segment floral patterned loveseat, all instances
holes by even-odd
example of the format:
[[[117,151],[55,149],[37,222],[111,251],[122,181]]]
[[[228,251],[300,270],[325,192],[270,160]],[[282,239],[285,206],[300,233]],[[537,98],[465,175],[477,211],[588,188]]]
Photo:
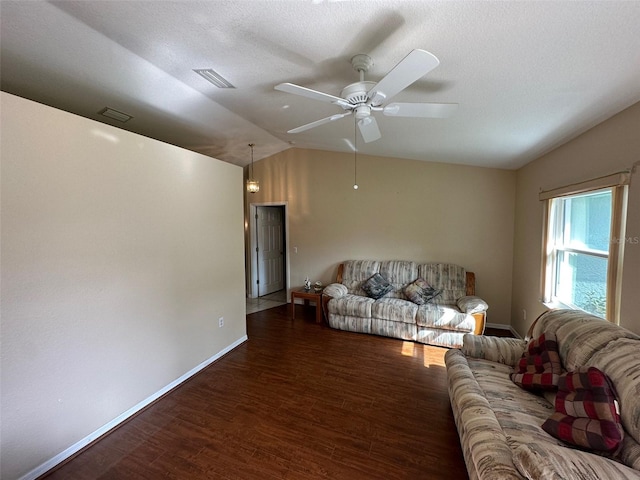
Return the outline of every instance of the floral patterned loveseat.
[[[475,275],[456,265],[443,263],[420,263],[408,261],[349,260],[339,266],[336,283],[328,285],[323,292],[323,308],[330,326],[337,329],[385,336],[445,347],[458,347],[462,345],[462,336],[467,333],[482,334],[485,326],[487,303],[475,295]],[[389,287],[380,298],[371,298],[371,292],[366,291],[367,283],[376,277],[388,282]],[[432,289],[433,298],[417,298],[408,292],[422,281]]]
[[[525,390],[511,380],[511,374],[522,365],[522,360],[531,350],[532,341],[484,336],[464,336],[462,349],[451,349],[445,355],[450,400],[470,479],[502,480],[507,479],[564,479],[568,480],[623,479],[640,479],[640,336],[597,317],[576,310],[551,310],[541,315],[528,332],[534,343],[543,333],[547,339],[553,338],[562,372],[558,377],[557,392],[550,389],[538,394]],[[596,396],[574,381],[576,372],[588,372],[587,379],[597,369],[608,378],[609,392],[614,392],[607,404]],[[602,437],[602,431],[613,437],[617,435],[615,451],[593,448]],[[605,415],[617,416],[616,429],[608,430],[592,419]],[[557,415],[564,418],[564,431],[551,428]],[[568,394],[567,385],[573,385],[574,391]],[[572,408],[579,405],[585,408]]]

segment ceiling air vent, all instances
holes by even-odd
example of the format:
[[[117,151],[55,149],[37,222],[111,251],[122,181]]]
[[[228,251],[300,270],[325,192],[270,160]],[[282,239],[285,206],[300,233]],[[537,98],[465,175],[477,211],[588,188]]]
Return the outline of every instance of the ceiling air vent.
[[[113,109],[106,107],[97,113],[114,120],[124,123],[128,121],[133,118],[133,117],[125,113]]]
[[[214,85],[219,88],[235,88],[229,81],[224,78],[219,74],[212,69],[194,69],[193,71],[201,76],[208,81]]]

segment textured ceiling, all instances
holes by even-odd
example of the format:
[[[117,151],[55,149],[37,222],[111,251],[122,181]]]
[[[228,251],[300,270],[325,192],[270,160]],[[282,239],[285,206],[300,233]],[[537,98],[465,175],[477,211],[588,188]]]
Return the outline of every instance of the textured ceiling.
[[[255,143],[255,160],[295,146],[349,152],[354,139],[353,116],[297,134],[285,133],[293,128],[343,111],[340,107],[276,91],[274,85],[290,82],[338,96],[344,86],[359,80],[349,61],[356,53],[368,53],[375,62],[365,79],[377,81],[414,48],[425,49],[439,57],[440,65],[394,98],[398,102],[452,102],[460,104],[455,116],[445,119],[416,119],[376,116],[383,138],[367,144],[357,139],[359,152],[375,155],[503,168],[517,168],[640,100],[640,1],[554,2],[417,1],[180,1],[2,1],[0,8],[1,28],[1,90],[244,166],[250,159],[248,143]],[[219,90],[192,71],[212,67],[237,88]],[[104,118],[96,113],[108,106],[135,117],[124,125]]]

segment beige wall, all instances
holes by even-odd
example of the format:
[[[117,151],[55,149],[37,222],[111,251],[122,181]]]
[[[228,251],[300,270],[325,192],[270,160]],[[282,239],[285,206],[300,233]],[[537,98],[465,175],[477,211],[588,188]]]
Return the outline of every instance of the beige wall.
[[[1,201],[1,295],[1,353],[2,387],[1,478],[11,480],[33,470],[246,336],[244,277],[242,168],[9,95],[1,93]],[[224,316],[225,326],[218,328],[219,316]]]
[[[248,203],[287,202],[289,219],[289,249],[292,286],[301,286],[305,277],[328,284],[334,279],[338,264],[344,260],[365,258],[452,262],[463,266],[477,275],[477,293],[490,303],[488,322],[510,325],[510,312],[515,184],[515,171],[500,170],[368,156],[358,156],[358,191],[353,190],[354,168],[353,155],[314,150],[292,149],[255,163],[255,176],[261,183],[260,193],[246,194]]]
[[[513,327],[521,334],[526,333],[529,325],[545,308],[541,301],[540,281],[542,234],[542,205],[538,198],[539,191],[583,181],[627,169],[640,160],[640,102],[599,125],[572,141],[520,169],[517,173],[517,186],[512,310]],[[622,325],[640,334],[640,243],[640,177],[636,171],[629,190],[626,238],[631,240],[625,243],[621,316]],[[523,319],[522,309],[527,309],[527,320]]]

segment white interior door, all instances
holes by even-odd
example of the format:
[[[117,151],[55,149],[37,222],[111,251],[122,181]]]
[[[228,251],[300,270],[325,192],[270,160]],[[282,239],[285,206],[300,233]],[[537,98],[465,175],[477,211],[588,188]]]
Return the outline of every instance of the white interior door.
[[[258,236],[257,254],[258,252],[258,287],[259,297],[284,289],[284,263],[283,208],[279,206],[258,206],[256,209],[256,220]]]

